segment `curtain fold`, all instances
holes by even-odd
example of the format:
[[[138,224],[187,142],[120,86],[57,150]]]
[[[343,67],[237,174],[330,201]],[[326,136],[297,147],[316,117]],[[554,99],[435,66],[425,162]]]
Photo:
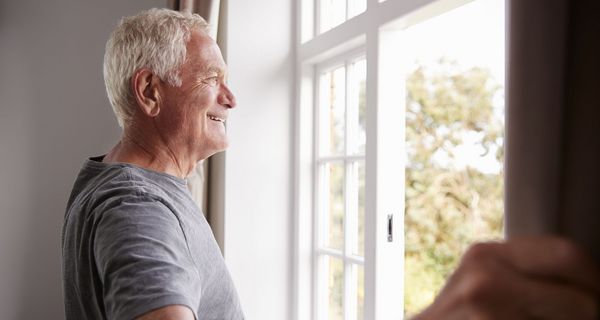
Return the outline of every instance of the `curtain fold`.
[[[506,163],[506,228],[508,237],[523,234],[559,234],[573,239],[591,252],[600,263],[600,149],[600,100],[597,94],[600,90],[600,21],[597,17],[600,7],[600,2],[595,0],[527,0],[508,0],[508,49]]]
[[[180,11],[199,14],[201,16],[211,25],[211,37],[215,39],[218,43],[217,32],[220,26],[219,24],[220,0],[179,0],[179,6],[178,10]]]

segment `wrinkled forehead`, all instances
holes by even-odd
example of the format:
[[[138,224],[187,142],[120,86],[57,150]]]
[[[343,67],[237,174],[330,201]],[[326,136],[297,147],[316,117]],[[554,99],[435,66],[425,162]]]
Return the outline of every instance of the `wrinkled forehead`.
[[[226,74],[227,68],[219,48],[215,41],[207,35],[201,32],[194,31],[191,36],[187,44],[186,64],[193,67],[198,72],[206,73]]]

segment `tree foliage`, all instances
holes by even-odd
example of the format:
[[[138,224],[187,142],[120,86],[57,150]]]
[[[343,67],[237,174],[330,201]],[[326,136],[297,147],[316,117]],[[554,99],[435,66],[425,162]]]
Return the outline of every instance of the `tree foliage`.
[[[405,308],[407,314],[414,314],[431,302],[457,264],[468,245],[476,241],[501,238],[503,221],[503,186],[502,171],[503,143],[503,116],[494,105],[501,92],[501,88],[486,69],[475,67],[465,69],[445,59],[441,59],[436,66],[419,66],[407,77],[406,120],[406,150],[407,154],[406,181],[405,233],[406,237]],[[486,170],[476,165],[476,158],[466,162],[464,153],[469,150],[478,150],[482,157],[490,154],[498,169]]]

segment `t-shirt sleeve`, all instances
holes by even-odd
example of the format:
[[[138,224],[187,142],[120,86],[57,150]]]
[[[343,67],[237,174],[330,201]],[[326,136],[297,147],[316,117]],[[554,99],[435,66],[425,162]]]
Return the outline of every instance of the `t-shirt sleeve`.
[[[184,232],[176,215],[164,204],[153,199],[131,199],[102,212],[95,230],[94,245],[94,257],[102,284],[103,300],[107,319],[132,319],[152,310],[169,305],[184,305],[191,309],[197,319],[196,309],[199,304],[201,292],[200,280],[189,251]]]

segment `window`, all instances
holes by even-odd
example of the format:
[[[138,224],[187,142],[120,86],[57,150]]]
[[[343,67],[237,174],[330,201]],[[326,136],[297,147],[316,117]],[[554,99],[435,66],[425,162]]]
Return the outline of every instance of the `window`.
[[[365,11],[366,9],[366,0],[319,0],[319,8],[318,12],[319,18],[319,33],[327,31],[341,24],[347,20]]]
[[[316,274],[318,287],[317,298],[319,319],[362,319],[364,302],[364,208],[365,172],[364,161],[366,134],[365,129],[365,100],[366,66],[364,57],[340,61],[331,67],[319,69],[318,73],[317,136],[317,155],[315,166],[317,179],[316,200],[318,205],[316,214],[317,226],[317,265]]]
[[[298,57],[297,159],[296,272],[296,319],[402,319],[430,303],[468,244],[478,240],[500,238],[502,233],[502,181],[504,30],[504,3],[497,0],[406,0],[368,1],[302,0],[300,7]]]

